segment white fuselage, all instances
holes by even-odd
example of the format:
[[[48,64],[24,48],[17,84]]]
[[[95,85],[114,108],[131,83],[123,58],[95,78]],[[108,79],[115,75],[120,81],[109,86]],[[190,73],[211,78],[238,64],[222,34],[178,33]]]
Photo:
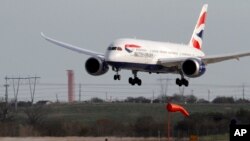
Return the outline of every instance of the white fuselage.
[[[144,40],[132,39],[118,39],[113,42],[108,48],[105,54],[105,60],[112,66],[119,68],[137,70],[151,72],[159,72],[163,73],[169,71],[164,67],[162,67],[157,63],[159,59],[163,58],[168,59],[180,57],[180,58],[185,57],[204,57],[205,54],[200,50],[186,45],[177,44],[164,42],[160,42]]]

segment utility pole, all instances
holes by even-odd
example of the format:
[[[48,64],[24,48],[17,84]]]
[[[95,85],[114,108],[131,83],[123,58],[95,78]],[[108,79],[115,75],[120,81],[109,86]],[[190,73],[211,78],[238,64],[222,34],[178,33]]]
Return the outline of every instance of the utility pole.
[[[179,88],[179,94],[181,95],[182,99],[183,102],[186,103],[186,99],[184,98],[185,88],[186,87],[182,86],[180,87]]]
[[[162,78],[161,78],[157,80],[161,81],[160,82],[161,90],[161,94],[163,98],[164,92],[163,83],[162,82]]]
[[[108,97],[107,92],[105,92],[105,97],[107,103],[108,101]]]
[[[110,96],[110,102],[112,102],[112,96]]]
[[[9,86],[7,82],[7,77],[5,77],[6,82],[4,86],[5,86],[5,98],[6,106],[8,106],[8,88]]]
[[[79,85],[79,102],[81,102],[81,82]]]
[[[28,79],[29,83],[30,90],[31,98],[31,104],[33,104],[34,100],[35,91],[37,80],[37,79],[41,77],[27,77],[27,78],[24,79]],[[31,79],[34,79],[33,89],[32,87],[31,84]]]
[[[179,94],[182,96],[184,96],[185,91],[185,87],[184,86],[180,86],[182,87],[179,87]]]
[[[169,81],[173,79],[165,78],[159,78],[161,79],[157,79],[160,81],[161,85],[161,92],[164,97],[165,95],[165,98],[166,102],[165,100],[166,104],[168,101],[167,96],[168,96],[167,92],[168,94],[168,89]],[[163,85],[165,84],[162,83],[165,79],[166,83],[165,88]]]
[[[5,100],[7,106],[8,104],[8,89],[9,85],[7,84],[4,85],[5,89]]]
[[[30,91],[31,95],[31,101],[33,105],[35,91],[36,83],[38,78],[41,78],[39,77],[6,77],[8,76],[5,77],[6,83],[7,85],[8,81],[8,80],[12,80],[13,89],[14,95],[15,106],[15,110],[17,110],[17,106],[18,96],[19,88],[21,80],[28,80],[29,82]],[[33,88],[32,90],[31,83],[30,79],[31,79],[35,79]],[[17,80],[17,84],[15,84],[15,80]],[[6,96],[8,99],[8,93],[5,94],[7,94]]]
[[[210,89],[208,89],[208,102],[210,102],[210,93],[211,93]]]
[[[56,92],[56,102],[59,103],[58,94]]]
[[[166,78],[165,81],[166,79],[166,84],[165,95],[167,99],[168,93],[168,89],[169,81],[173,79]]]
[[[154,103],[154,89],[153,91],[153,95],[152,102],[150,103]]]
[[[245,100],[245,84],[243,82],[242,89],[243,100]]]
[[[13,79],[12,78],[13,86],[14,95],[15,99],[14,97],[15,103],[15,110],[17,110],[17,98],[19,90],[20,78],[21,77]],[[15,88],[15,79],[19,80],[18,81],[17,84],[17,88]]]

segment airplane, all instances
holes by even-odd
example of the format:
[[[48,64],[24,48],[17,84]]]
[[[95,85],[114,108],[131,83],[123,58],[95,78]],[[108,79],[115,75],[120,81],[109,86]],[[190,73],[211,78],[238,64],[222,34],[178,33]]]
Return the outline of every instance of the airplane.
[[[41,32],[41,36],[50,42],[57,45],[76,52],[91,56],[86,62],[85,65],[86,70],[90,75],[97,76],[105,74],[109,70],[109,66],[115,71],[114,80],[120,80],[121,78],[119,71],[123,69],[131,70],[134,77],[129,77],[128,82],[132,85],[137,84],[139,87],[142,83],[141,79],[137,75],[138,72],[158,73],[165,73],[180,74],[181,78],[176,78],[176,83],[179,87],[183,85],[187,87],[189,86],[189,81],[184,77],[193,78],[200,77],[206,72],[206,65],[232,59],[237,59],[238,61],[240,57],[250,56],[250,52],[234,53],[230,54],[218,55],[206,56],[202,50],[202,46],[203,36],[207,14],[208,4],[204,4],[201,11],[197,22],[190,40],[187,45],[167,42],[162,42],[146,40],[135,39],[127,38],[118,39],[112,42],[107,48],[105,54],[85,49],[66,43],[62,42],[46,36]]]

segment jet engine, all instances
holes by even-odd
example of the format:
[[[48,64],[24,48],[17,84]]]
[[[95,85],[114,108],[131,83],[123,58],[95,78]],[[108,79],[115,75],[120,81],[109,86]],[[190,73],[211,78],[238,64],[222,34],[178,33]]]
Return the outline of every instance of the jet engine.
[[[104,74],[109,70],[108,64],[104,61],[98,58],[96,58],[92,57],[88,59],[85,64],[85,68],[87,72],[91,75],[96,76]]]
[[[196,77],[198,77],[204,74],[206,70],[206,66],[205,66],[204,62],[200,61],[202,60],[194,59],[188,59],[183,62],[181,67],[182,71],[183,72],[185,76],[193,78]]]

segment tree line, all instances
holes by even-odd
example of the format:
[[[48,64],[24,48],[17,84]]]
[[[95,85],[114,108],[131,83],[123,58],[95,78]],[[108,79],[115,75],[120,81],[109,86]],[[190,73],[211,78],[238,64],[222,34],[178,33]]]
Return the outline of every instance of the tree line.
[[[219,96],[214,99],[211,101],[206,100],[204,99],[200,99],[193,95],[180,95],[176,94],[172,96],[165,96],[163,95],[153,99],[150,99],[142,96],[136,97],[127,97],[126,99],[122,100],[115,100],[111,102],[116,102],[135,103],[165,103],[169,102],[182,103],[187,103],[191,104],[198,103],[203,103],[205,104],[212,103],[216,104],[225,103],[231,104],[236,103],[250,103],[250,101],[246,99],[234,99],[233,97]],[[100,103],[106,102],[106,101],[100,98],[96,97],[95,97],[85,102]]]

